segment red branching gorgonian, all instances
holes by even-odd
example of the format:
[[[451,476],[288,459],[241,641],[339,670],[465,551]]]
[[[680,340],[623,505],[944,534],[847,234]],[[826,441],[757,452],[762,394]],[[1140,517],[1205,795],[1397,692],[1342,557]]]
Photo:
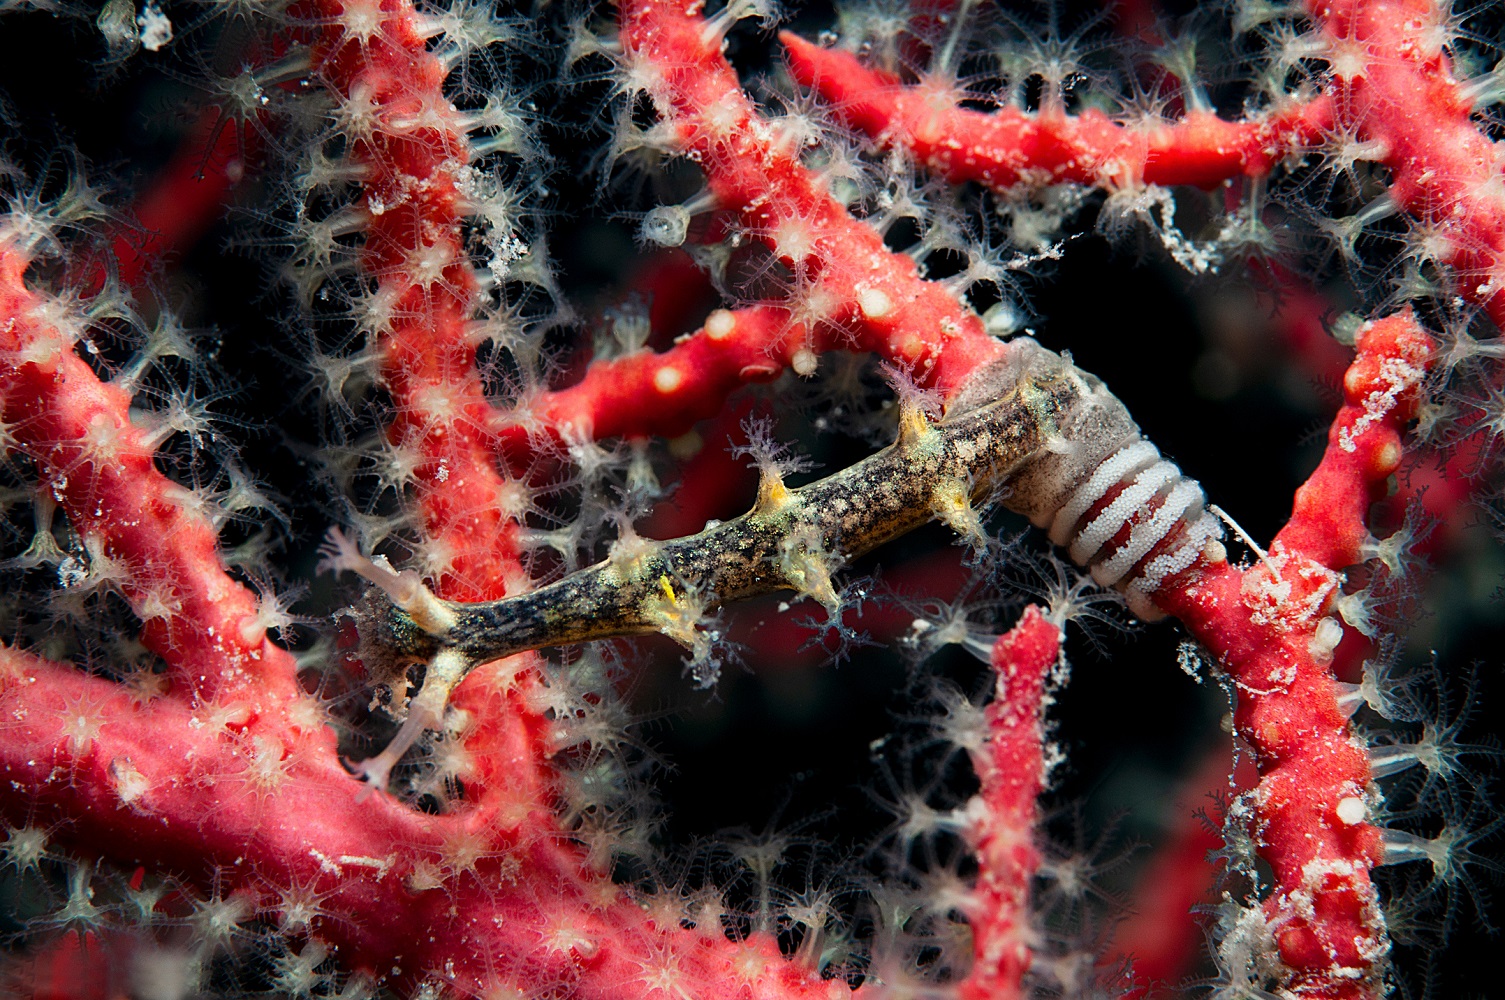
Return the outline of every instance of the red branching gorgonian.
[[[61,17],[100,51],[105,80],[158,79],[168,57],[211,96],[133,203],[89,178],[82,156],[0,164],[0,427],[10,545],[0,665],[0,856],[9,915],[4,988],[33,997],[1086,997],[1141,996],[1188,981],[1215,998],[1379,998],[1406,976],[1400,949],[1452,929],[1492,831],[1465,711],[1449,714],[1444,668],[1402,673],[1430,564],[1457,562],[1461,529],[1493,497],[1505,411],[1497,327],[1505,316],[1505,186],[1490,105],[1504,94],[1488,30],[1424,0],[1235,6],[1177,23],[1129,4],[1120,21],[1049,8],[1042,21],[972,3],[853,4],[768,37],[775,11],[735,0],[708,15],[695,0],[621,0],[614,9],[500,11],[474,1],[312,0],[78,8],[0,0],[6,39],[41,37]],[[915,668],[895,732],[870,744],[885,832],[848,858],[790,826],[690,843],[652,803],[653,740],[632,727],[631,695],[665,658],[652,633],[685,648],[686,687],[724,689],[732,666],[779,672],[794,632],[837,658],[868,658],[859,624],[920,660],[958,644],[986,665]],[[1120,398],[1168,397],[1189,425],[1240,376],[1236,350],[1213,348],[1193,390],[1175,382],[1150,318],[1099,308],[1102,328],[1038,333],[1089,358],[1095,340],[1138,340],[1139,369],[1093,371],[1037,343],[1024,294],[1103,236],[1230,295],[1258,287],[1273,342],[1253,349],[1312,379],[1342,375],[1324,450],[1267,547],[1232,521],[1239,503],[1189,478],[1203,458],[1165,459]],[[1063,779],[1067,636],[1082,622],[1184,629],[1181,667],[1229,693],[1235,768],[1217,808],[1221,847],[1184,816],[1143,867],[1119,927],[1094,857],[1053,843],[1047,797]],[[189,266],[224,209],[274,281],[210,310]],[[228,338],[274,314],[280,369],[182,324],[164,303],[197,297]],[[793,486],[812,466],[779,438],[797,418],[864,443],[861,458]],[[962,544],[863,572],[931,520]],[[233,440],[273,426],[292,472],[253,469]],[[735,605],[778,591],[789,599],[748,627]],[[737,746],[719,781],[734,787],[761,746]],[[1198,972],[1192,908],[1210,927],[1212,953]],[[1001,536],[1029,521],[1058,554]],[[735,517],[741,457],[759,480]],[[1103,297],[1089,277],[1058,300]]]

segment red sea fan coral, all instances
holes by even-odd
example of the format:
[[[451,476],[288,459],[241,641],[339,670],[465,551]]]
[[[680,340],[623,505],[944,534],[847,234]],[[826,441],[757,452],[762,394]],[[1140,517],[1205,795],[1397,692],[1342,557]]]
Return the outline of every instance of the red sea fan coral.
[[[7,991],[34,997],[1074,997],[1357,998],[1463,989],[1491,874],[1490,739],[1473,715],[1490,698],[1495,585],[1505,236],[1494,21],[1415,0],[1177,10],[856,3],[833,10],[626,0],[611,8],[416,6],[404,0],[66,5],[0,1],[8,141],[0,175],[0,430],[6,507],[0,728]],[[1102,813],[1112,804],[1149,849],[1124,858]],[[1081,632],[1097,649],[1069,681],[1066,652]]]

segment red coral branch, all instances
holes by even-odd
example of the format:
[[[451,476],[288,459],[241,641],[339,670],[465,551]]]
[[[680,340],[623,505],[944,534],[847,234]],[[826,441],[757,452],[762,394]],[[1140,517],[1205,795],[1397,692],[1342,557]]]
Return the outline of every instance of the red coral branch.
[[[207,114],[192,130],[163,172],[133,204],[128,216],[130,226],[115,237],[112,248],[121,282],[131,288],[140,287],[167,258],[197,243],[223,211],[228,199],[262,149],[258,133],[240,134],[234,129],[224,127],[215,114]]]
[[[1170,995],[1174,985],[1192,976],[1200,960],[1205,934],[1197,915],[1199,908],[1211,904],[1220,874],[1209,859],[1224,843],[1221,835],[1205,816],[1214,799],[1238,788],[1240,780],[1252,785],[1252,775],[1229,776],[1234,765],[1227,746],[1209,752],[1182,784],[1166,820],[1171,826],[1166,839],[1155,846],[1154,854],[1138,873],[1132,899],[1132,912],[1114,932],[1111,957],[1133,972],[1134,988],[1126,992],[1121,1000],[1133,1000]]]
[[[360,264],[377,282],[362,304],[376,343],[382,378],[394,400],[394,413],[386,432],[397,461],[409,465],[419,521],[417,554],[422,571],[445,597],[467,600],[491,599],[524,585],[517,559],[516,521],[508,518],[505,498],[516,488],[497,470],[492,432],[497,420],[476,368],[476,284],[462,238],[462,220],[477,210],[466,126],[444,92],[445,68],[428,50],[414,8],[404,3],[381,9],[363,4],[316,4],[326,25],[312,47],[312,63],[338,101],[352,140],[349,158],[362,175],[363,201],[351,208],[367,235]]]
[[[1058,107],[1033,114],[1008,105],[986,113],[957,106],[964,95],[953,85],[938,79],[905,86],[895,75],[863,66],[851,53],[821,48],[787,31],[781,35],[795,79],[819,93],[842,118],[869,135],[912,152],[923,165],[952,183],[979,182],[998,192],[1022,183],[1034,186],[1071,182],[1120,190],[1146,185],[1190,185],[1210,189],[1233,177],[1267,175],[1286,155],[1317,142],[1331,121],[1328,98],[1295,102],[1252,121],[1228,122],[1210,112],[1193,110],[1172,124],[1126,125],[1093,108],[1071,116]]]
[[[756,306],[735,310],[716,309],[699,329],[681,338],[664,352],[643,351],[618,359],[591,364],[580,381],[566,389],[543,393],[529,402],[528,413],[550,427],[578,429],[595,437],[678,436],[721,410],[728,395],[744,384],[771,381],[787,368],[790,358],[807,344],[804,329],[791,326],[787,310],[770,306]]]
[[[218,548],[216,513],[200,496],[167,478],[152,464],[156,444],[179,429],[202,434],[202,427],[173,427],[171,413],[153,431],[137,427],[131,419],[131,392],[100,380],[74,349],[90,335],[87,305],[50,297],[27,288],[23,276],[33,260],[25,232],[0,230],[0,391],[7,442],[35,461],[45,490],[66,513],[88,559],[77,568],[76,588],[122,592],[142,622],[142,641],[168,663],[176,697],[188,701],[239,703],[242,717],[281,712],[298,693],[289,654],[269,642],[256,596],[225,573]]]
[[[1407,313],[1365,325],[1358,338],[1356,358],[1344,379],[1345,404],[1333,422],[1322,463],[1297,493],[1292,516],[1260,561],[1247,570],[1228,566],[1201,574],[1161,601],[1212,653],[1238,689],[1235,725],[1254,750],[1261,775],[1244,816],[1274,871],[1275,889],[1257,920],[1245,921],[1238,932],[1246,944],[1265,934],[1274,939],[1292,987],[1309,996],[1364,997],[1379,995],[1388,943],[1369,872],[1383,857],[1380,831],[1370,824],[1369,767],[1366,748],[1351,735],[1331,670],[1332,655],[1344,629],[1330,613],[1341,587],[1343,569],[1365,560],[1366,513],[1402,460],[1401,432],[1415,416],[1432,352],[1431,340]],[[1261,970],[1234,969],[1234,976]]]
[[[782,957],[768,934],[728,941],[712,908],[701,930],[681,927],[679,914],[647,913],[633,897],[587,867],[577,845],[557,838],[544,733],[515,702],[543,694],[524,682],[466,702],[490,751],[476,775],[490,791],[476,806],[453,816],[426,816],[385,797],[359,804],[326,730],[303,733],[267,721],[245,728],[212,724],[203,710],[166,698],[142,707],[118,684],[11,650],[0,650],[0,702],[8,719],[0,745],[0,774],[34,790],[25,820],[44,828],[67,818],[56,842],[85,847],[123,866],[176,872],[194,858],[218,900],[237,900],[236,922],[259,913],[328,942],[350,969],[364,969],[377,981],[415,982],[438,973],[450,987],[475,993],[538,982],[567,983],[572,996],[602,998],[657,988],[750,997],[753,982],[776,986],[780,997],[826,997],[834,986]],[[85,705],[91,728],[84,735],[74,723]],[[374,913],[404,914],[401,920],[370,920]]]
[[[920,280],[914,260],[886,249],[879,233],[855,219],[823,187],[815,175],[800,162],[795,139],[758,114],[721,51],[719,31],[698,17],[695,2],[649,0],[622,6],[621,39],[630,78],[640,79],[674,129],[680,148],[705,170],[707,187],[719,208],[735,213],[743,229],[766,245],[793,274],[796,280],[787,305],[790,325],[803,340],[786,362],[801,374],[812,374],[819,352],[836,342],[872,352],[949,394],[977,367],[998,356],[999,345],[984,332],[979,318],[940,286]]]
[[[958,995],[969,1000],[1005,1000],[1025,996],[1024,980],[1032,962],[1036,935],[1029,891],[1042,861],[1038,845],[1039,799],[1047,784],[1046,739],[1042,717],[1048,679],[1061,657],[1059,629],[1037,605],[1027,607],[1015,628],[998,639],[991,652],[997,677],[994,699],[986,711],[988,734],[986,745],[972,756],[981,787],[968,809],[970,819],[965,833],[979,863],[975,906],[968,914],[973,930],[974,966],[958,986]]]
[[[1333,114],[1337,141],[1366,141],[1379,146],[1369,157],[1390,168],[1386,197],[1412,220],[1409,254],[1417,263],[1432,262],[1450,267],[1458,296],[1483,308],[1498,328],[1505,320],[1505,192],[1498,149],[1472,118],[1476,110],[1463,82],[1457,79],[1447,47],[1452,41],[1447,8],[1427,0],[1349,1],[1308,5],[1330,51]]]

